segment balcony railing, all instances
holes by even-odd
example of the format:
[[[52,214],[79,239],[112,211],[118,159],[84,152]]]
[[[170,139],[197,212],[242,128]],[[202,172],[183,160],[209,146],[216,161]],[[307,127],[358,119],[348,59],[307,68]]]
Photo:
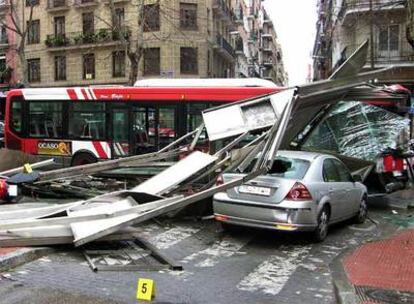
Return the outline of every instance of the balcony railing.
[[[91,44],[99,44],[113,42],[117,42],[121,41],[122,34],[128,41],[130,34],[130,30],[125,26],[122,30],[104,29],[100,29],[94,32],[90,33],[77,32],[71,33],[53,35],[48,35],[45,44],[51,48],[55,48],[73,46]]]
[[[47,8],[50,9],[63,8],[67,8],[68,6],[68,0],[48,0],[47,4]]]
[[[226,1],[224,0],[213,0],[213,9],[222,17],[226,18],[230,18],[231,16],[231,11]]]
[[[217,34],[216,38],[218,46],[227,52],[228,54],[234,58],[235,56],[235,52],[233,47],[224,37],[219,34]]]
[[[75,6],[84,6],[97,5],[98,3],[98,1],[96,0],[75,0],[74,3]]]
[[[366,12],[370,10],[370,0],[344,0],[341,8],[338,14],[338,18],[346,22],[347,17],[354,14],[358,14]],[[406,9],[405,6],[404,1],[400,0],[372,0],[372,9],[375,14],[382,11],[397,10]]]
[[[393,65],[397,63],[401,63],[412,62],[414,61],[414,51],[410,44],[403,38],[399,38],[401,39],[398,44],[398,48],[394,50],[388,49],[387,46],[381,45],[378,43],[374,43],[373,48],[374,46],[374,64],[383,66],[388,65]],[[346,49],[346,56],[349,57],[352,53],[359,45],[348,45]],[[367,58],[367,62],[370,62],[370,52],[368,52]]]

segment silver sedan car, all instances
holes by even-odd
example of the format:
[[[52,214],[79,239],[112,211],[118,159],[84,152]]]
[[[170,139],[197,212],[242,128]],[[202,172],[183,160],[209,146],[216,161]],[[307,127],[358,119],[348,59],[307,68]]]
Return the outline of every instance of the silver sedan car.
[[[242,185],[214,195],[213,204],[215,219],[221,222],[225,228],[229,224],[288,231],[312,231],[315,241],[322,241],[327,237],[328,225],[354,217],[356,222],[363,223],[367,216],[367,190],[365,186],[353,178],[345,165],[338,159],[330,155],[316,153],[296,151],[279,151],[272,168],[267,175],[260,176]],[[223,181],[227,182],[236,178],[240,178],[243,174],[237,173],[227,173],[222,176]]]

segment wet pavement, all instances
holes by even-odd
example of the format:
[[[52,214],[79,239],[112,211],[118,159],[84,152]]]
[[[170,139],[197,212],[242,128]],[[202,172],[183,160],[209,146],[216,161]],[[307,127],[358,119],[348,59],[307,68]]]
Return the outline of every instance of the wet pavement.
[[[135,297],[138,278],[149,278],[154,280],[156,285],[156,297],[153,303],[325,303],[335,303],[332,281],[329,265],[333,259],[346,249],[353,248],[365,242],[383,237],[397,229],[396,222],[411,218],[410,211],[399,210],[396,214],[389,209],[371,211],[370,216],[373,221],[368,221],[362,225],[353,225],[348,222],[331,227],[329,236],[323,243],[315,244],[311,242],[308,234],[286,233],[249,229],[240,229],[230,233],[220,231],[218,224],[211,220],[204,221],[184,220],[165,220],[161,223],[149,222],[140,226],[140,235],[159,248],[161,252],[184,267],[184,271],[174,271],[164,270],[156,272],[125,271],[109,272],[92,272],[80,251],[68,248],[62,249],[56,253],[26,264],[8,273],[8,279],[0,281],[0,303],[22,303],[25,293],[28,301],[30,294],[42,294],[42,290],[48,290],[58,294],[78,296],[77,300],[69,303],[96,303],[91,301],[109,301],[123,303],[136,303]],[[31,303],[46,303],[39,300],[34,299]]]

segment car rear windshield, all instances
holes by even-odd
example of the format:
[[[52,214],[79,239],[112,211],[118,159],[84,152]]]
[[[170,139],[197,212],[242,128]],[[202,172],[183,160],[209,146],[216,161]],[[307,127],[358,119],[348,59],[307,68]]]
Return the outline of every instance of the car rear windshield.
[[[302,179],[305,175],[310,166],[310,162],[306,160],[294,158],[285,157],[281,156],[277,156],[269,173],[272,176],[284,178],[289,179]]]

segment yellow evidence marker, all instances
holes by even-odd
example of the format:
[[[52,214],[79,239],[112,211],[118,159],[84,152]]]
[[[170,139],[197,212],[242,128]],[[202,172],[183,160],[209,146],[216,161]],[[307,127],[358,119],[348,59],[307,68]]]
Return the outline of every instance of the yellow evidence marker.
[[[28,173],[29,174],[33,172],[31,165],[29,163],[25,163],[23,169],[24,173]]]
[[[155,283],[153,280],[149,279],[140,278],[138,279],[137,288],[137,292],[136,297],[138,300],[151,301],[155,296]]]

